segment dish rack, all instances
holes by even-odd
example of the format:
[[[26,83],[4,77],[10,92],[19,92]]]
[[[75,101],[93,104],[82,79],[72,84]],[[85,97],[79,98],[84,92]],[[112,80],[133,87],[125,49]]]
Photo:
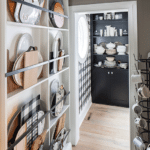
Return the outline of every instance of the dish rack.
[[[1,74],[1,76],[3,79],[1,83],[2,87],[0,90],[2,94],[0,94],[1,100],[1,107],[0,109],[3,114],[0,118],[2,127],[0,133],[1,137],[0,138],[0,149],[6,150],[10,150],[14,148],[28,133],[32,131],[35,126],[45,117],[45,128],[47,131],[46,139],[45,140],[44,149],[48,149],[50,145],[50,139],[52,128],[63,114],[66,113],[66,120],[65,125],[68,131],[70,128],[70,92],[67,96],[66,102],[60,115],[56,118],[52,118],[50,114],[52,110],[50,107],[50,99],[51,95],[50,90],[50,86],[51,82],[55,79],[59,79],[59,81],[65,85],[66,91],[70,91],[70,78],[69,73],[70,75],[69,67],[70,69],[70,59],[69,52],[70,54],[69,45],[69,23],[68,19],[69,13],[69,5],[68,0],[63,0],[64,5],[65,15],[58,14],[53,11],[49,10],[49,6],[50,2],[49,0],[45,0],[45,4],[43,8],[32,5],[24,1],[20,0],[12,0],[12,1],[26,5],[30,7],[42,10],[43,12],[40,17],[40,21],[35,25],[15,22],[11,17],[8,8],[7,0],[1,2],[1,11],[3,11],[3,17],[0,17],[2,31],[1,36],[3,40],[1,47],[1,64],[3,64]],[[8,146],[7,127],[10,121],[15,115],[21,107],[31,99],[40,94],[45,107],[45,115],[32,127],[19,138],[15,142]],[[13,66],[15,57],[17,45],[18,40],[20,35],[26,33],[30,34],[33,38],[34,44],[33,46],[37,46],[38,50],[41,54],[43,58],[43,62],[41,63],[14,71],[13,72],[11,68],[8,72],[7,70],[11,64]],[[8,92],[8,87],[10,87],[10,84],[7,84],[8,79],[15,75],[27,71],[43,66],[43,76],[39,79],[37,83],[30,87],[26,89],[15,87],[15,90]],[[63,43],[63,47],[65,51],[65,56],[61,57],[50,59],[50,53],[52,50],[52,45],[55,37],[58,31],[62,31],[63,36],[65,37],[65,41]],[[49,13],[60,16],[65,18],[64,24],[63,28],[59,28],[53,27],[50,23],[49,17]],[[49,73],[49,64],[59,61],[59,60],[64,59],[66,60],[63,67],[61,71],[57,71],[54,75]],[[7,50],[10,51],[7,56]],[[68,138],[69,143],[71,138]]]
[[[150,144],[150,98],[145,99],[141,98],[140,99],[139,104],[143,109],[144,110],[141,115],[141,117],[147,121],[147,129],[143,128],[142,127],[140,131],[139,129],[139,134],[142,138],[143,142],[146,144]],[[141,69],[141,74],[145,75],[146,77],[145,82],[147,83],[145,84],[149,89],[150,91],[150,59],[142,59],[142,55],[139,56],[141,57],[137,60],[134,54],[134,58],[136,62],[137,61],[139,63],[145,63],[145,65],[146,69]],[[138,73],[137,66],[136,68],[136,69]],[[137,91],[137,87],[136,85],[136,89]]]

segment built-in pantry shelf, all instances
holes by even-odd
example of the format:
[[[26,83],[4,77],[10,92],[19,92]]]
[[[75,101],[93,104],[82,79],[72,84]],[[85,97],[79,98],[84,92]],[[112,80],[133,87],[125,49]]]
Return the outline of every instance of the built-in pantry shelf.
[[[5,80],[4,81],[4,95],[5,109],[3,117],[4,122],[6,127],[0,134],[4,135],[4,139],[5,145],[3,148],[0,143],[0,149],[9,149],[8,148],[8,143],[7,139],[9,123],[11,122],[16,115],[18,111],[20,111],[23,106],[39,95],[40,95],[41,107],[45,113],[51,111],[51,101],[52,103],[51,95],[52,97],[51,88],[52,83],[55,79],[59,82],[59,86],[64,85],[64,89],[68,92],[70,91],[70,60],[69,53],[70,55],[69,44],[69,20],[66,18],[64,18],[64,24],[62,28],[57,28],[53,27],[49,17],[49,13],[45,12],[42,12],[40,19],[37,25],[21,23],[15,22],[13,18],[7,9],[8,9],[8,5],[7,1],[3,1],[1,6],[1,10],[3,10],[3,18],[0,18],[3,25],[2,27],[3,33],[2,33],[5,37],[3,39],[4,47],[3,45],[1,56],[3,59],[2,64],[3,62]],[[16,61],[16,54],[20,39],[25,33],[31,36],[33,41],[33,45],[31,46],[36,46],[38,51],[41,55],[43,59],[37,64],[26,67],[13,71],[12,67]],[[42,78],[38,79],[37,83],[27,89],[23,89],[23,87],[16,86],[15,84],[11,84],[17,87],[9,90],[7,81],[14,75],[34,68],[41,67],[41,65],[43,70],[41,74]],[[45,129],[48,130],[44,144],[44,149],[49,149],[51,141],[51,136],[53,131],[50,127],[54,126],[63,114],[66,113],[65,127],[69,132],[70,128],[70,113],[69,109],[70,105],[70,95],[68,95],[65,101],[62,112],[60,113],[58,117],[54,118],[49,114],[45,117]],[[66,54],[64,56],[55,58],[50,60],[50,53],[55,51],[53,46],[57,35],[62,33],[62,48]],[[62,59],[65,59],[62,70],[54,74],[50,74],[50,64],[56,62]],[[68,0],[63,0],[64,10],[64,15],[69,17],[69,5]],[[45,0],[44,9],[49,9],[50,4],[50,0]],[[67,142],[70,142],[70,138],[68,138]],[[8,94],[8,92],[12,92]],[[2,133],[5,132],[5,134]]]

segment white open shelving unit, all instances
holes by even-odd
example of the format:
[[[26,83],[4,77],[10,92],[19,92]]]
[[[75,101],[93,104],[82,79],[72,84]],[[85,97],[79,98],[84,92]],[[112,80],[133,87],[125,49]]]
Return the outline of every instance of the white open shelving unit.
[[[3,67],[4,69],[2,73],[7,73],[7,50],[9,50],[9,59],[14,62],[15,58],[16,50],[18,41],[22,34],[27,33],[31,34],[34,42],[34,46],[37,46],[44,60],[44,61],[48,61],[50,57],[50,52],[52,52],[52,45],[55,37],[58,31],[61,31],[63,34],[63,48],[65,51],[65,62],[62,70],[57,72],[56,74],[50,74],[49,64],[44,65],[43,70],[43,77],[37,81],[39,82],[26,90],[24,90],[21,88],[11,93],[7,94],[7,79],[6,76],[3,85],[4,90],[3,97],[3,101],[1,101],[0,106],[1,111],[5,108],[3,117],[0,117],[1,122],[3,119],[5,126],[3,129],[0,129],[0,150],[8,149],[7,142],[8,144],[7,137],[7,127],[11,119],[22,106],[27,103],[35,97],[40,94],[41,96],[41,100],[43,100],[46,106],[46,111],[50,110],[50,98],[51,96],[50,91],[50,87],[51,83],[54,79],[58,79],[60,84],[63,84],[67,92],[71,91],[70,90],[70,69],[69,44],[68,39],[69,41],[69,20],[65,18],[65,23],[63,28],[55,28],[51,25],[49,17],[49,13],[43,12],[39,23],[36,25],[17,23],[12,20],[7,9],[7,0],[4,1],[0,7],[4,11],[3,16],[0,20],[5,22],[0,27],[4,26],[3,27],[3,33],[0,33],[6,37],[3,40],[3,51],[0,53],[3,54],[3,59],[1,59],[1,63],[3,60]],[[64,106],[61,114],[56,118],[52,118],[49,114],[46,118],[45,129],[49,130],[48,131],[44,147],[44,150],[48,150],[50,143],[51,136],[52,130],[60,117],[66,112],[66,128],[70,130],[70,121],[69,123],[70,117],[70,95],[68,95]],[[65,12],[65,16],[69,16],[68,0],[63,0]],[[49,9],[49,0],[46,0],[44,8]],[[68,138],[68,142],[71,140]]]

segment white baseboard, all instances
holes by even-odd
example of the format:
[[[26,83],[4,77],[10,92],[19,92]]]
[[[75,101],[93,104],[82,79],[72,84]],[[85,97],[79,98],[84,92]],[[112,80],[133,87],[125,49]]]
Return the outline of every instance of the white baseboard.
[[[92,104],[92,101],[90,99],[84,108],[79,116],[79,129],[82,124],[90,108]]]

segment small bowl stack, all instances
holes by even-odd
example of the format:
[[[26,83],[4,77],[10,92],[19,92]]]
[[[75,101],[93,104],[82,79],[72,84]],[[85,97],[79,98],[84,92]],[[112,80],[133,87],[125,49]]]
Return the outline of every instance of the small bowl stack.
[[[116,58],[112,57],[106,57],[107,60],[104,61],[104,65],[108,68],[115,68],[116,66],[116,61],[113,60]]]

